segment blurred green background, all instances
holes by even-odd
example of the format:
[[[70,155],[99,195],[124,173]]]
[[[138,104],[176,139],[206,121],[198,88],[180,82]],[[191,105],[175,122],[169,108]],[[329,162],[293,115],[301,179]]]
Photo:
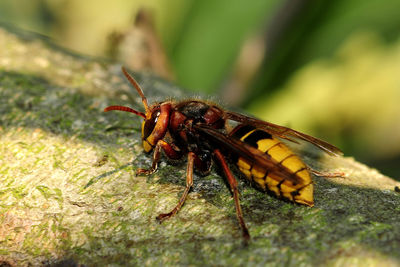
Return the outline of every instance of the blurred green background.
[[[113,1],[89,0],[1,0],[0,5],[0,22],[46,35],[59,45],[83,54],[125,62],[126,56],[135,61],[136,57],[122,49],[121,40],[128,40],[127,36],[136,36],[132,31],[136,15],[144,8],[154,24],[155,43],[161,47],[157,59],[166,57],[162,63],[167,71],[158,73],[191,91],[219,95],[223,102],[235,106],[240,106],[260,118],[300,130],[331,142],[344,150],[346,156],[351,156],[400,181],[400,15],[400,0],[339,0],[335,1],[297,0],[280,1],[209,0],[196,1],[192,0],[117,0]]]

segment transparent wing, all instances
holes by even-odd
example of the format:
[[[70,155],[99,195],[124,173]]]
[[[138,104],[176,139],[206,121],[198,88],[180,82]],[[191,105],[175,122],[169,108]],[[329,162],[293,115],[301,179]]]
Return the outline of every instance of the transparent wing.
[[[296,140],[292,139],[294,137],[308,142],[314,145],[329,154],[336,156],[344,153],[338,148],[324,141],[306,134],[297,131],[289,128],[264,121],[235,112],[226,111],[227,120],[228,119],[256,127],[265,131],[272,135],[297,143],[299,143]]]

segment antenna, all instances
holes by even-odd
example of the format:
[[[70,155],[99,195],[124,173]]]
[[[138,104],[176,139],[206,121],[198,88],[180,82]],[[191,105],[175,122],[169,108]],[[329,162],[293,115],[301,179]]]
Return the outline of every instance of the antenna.
[[[128,80],[135,88],[141,97],[142,98],[142,102],[145,108],[145,112],[146,117],[144,117],[148,119],[151,117],[151,113],[150,109],[148,105],[147,98],[145,97],[141,88],[134,78],[129,74],[125,68],[125,67],[122,66],[122,71],[125,76]],[[136,114],[140,116],[142,116],[136,112],[128,111]],[[121,110],[123,109],[118,109]],[[128,110],[123,110],[126,111]]]
[[[146,115],[144,113],[140,112],[128,107],[122,106],[109,106],[103,110],[105,111],[103,112],[113,111],[111,110],[116,110],[128,112],[133,113],[142,117],[145,119],[146,119]]]

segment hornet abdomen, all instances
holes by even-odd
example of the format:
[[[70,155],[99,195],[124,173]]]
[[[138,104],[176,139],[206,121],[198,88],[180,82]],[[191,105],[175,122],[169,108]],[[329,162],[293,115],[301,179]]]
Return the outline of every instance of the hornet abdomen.
[[[249,125],[238,125],[230,134],[230,136],[243,142],[263,152],[266,158],[279,168],[282,173],[287,173],[286,178],[279,175],[276,171],[267,169],[252,162],[238,155],[237,161],[235,162],[241,172],[245,175],[247,179],[254,183],[256,186],[265,191],[271,191],[277,196],[303,205],[313,206],[313,185],[311,177],[307,167],[297,155],[296,155],[283,143],[279,139],[275,138],[265,131]],[[288,180],[288,177],[293,178]]]

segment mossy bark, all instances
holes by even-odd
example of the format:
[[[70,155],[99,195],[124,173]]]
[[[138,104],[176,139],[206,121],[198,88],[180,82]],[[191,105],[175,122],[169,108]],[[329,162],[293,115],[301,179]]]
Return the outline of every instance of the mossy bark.
[[[315,207],[311,208],[282,201],[248,186],[246,182],[240,182],[242,208],[252,238],[247,247],[243,244],[231,195],[222,177],[214,173],[205,177],[196,176],[194,187],[181,211],[176,216],[159,225],[154,216],[173,208],[183,191],[185,170],[184,165],[161,164],[160,171],[150,177],[134,177],[135,168],[150,166],[151,157],[143,154],[140,144],[140,119],[123,113],[103,113],[101,109],[110,104],[141,106],[140,98],[129,87],[120,72],[120,66],[110,63],[75,55],[53,46],[36,35],[21,33],[2,27],[0,33],[0,168],[0,263],[15,266],[33,266],[62,264],[96,266],[163,265],[272,266],[350,265],[365,266],[400,265],[400,194],[394,190],[399,183],[349,158],[320,155],[311,151],[303,155],[306,162],[324,171],[345,173],[347,177],[330,179],[315,177]],[[135,74],[148,96],[152,100],[171,96],[180,98],[185,95],[179,88],[146,74]]]

